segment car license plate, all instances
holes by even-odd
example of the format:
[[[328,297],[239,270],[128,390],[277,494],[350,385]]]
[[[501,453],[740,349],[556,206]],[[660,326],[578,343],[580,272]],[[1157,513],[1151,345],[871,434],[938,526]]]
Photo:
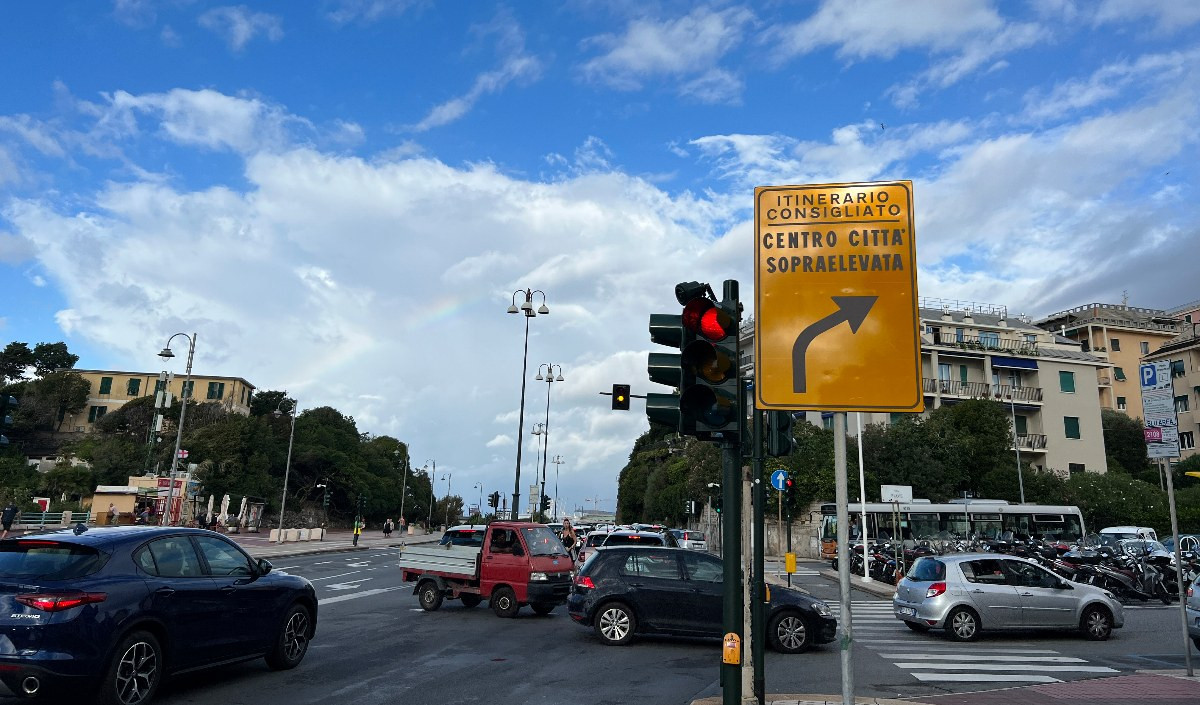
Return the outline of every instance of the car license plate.
[[[915,617],[916,613],[915,609],[907,607],[897,607],[895,611],[899,615],[911,616]]]

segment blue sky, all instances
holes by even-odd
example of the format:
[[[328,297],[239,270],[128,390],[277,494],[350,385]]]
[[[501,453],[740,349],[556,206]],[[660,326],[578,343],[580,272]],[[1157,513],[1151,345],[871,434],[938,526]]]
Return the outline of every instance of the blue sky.
[[[394,434],[463,482],[510,491],[515,453],[523,322],[503,313],[516,288],[544,289],[552,315],[531,322],[530,379],[538,362],[562,364],[566,383],[552,386],[550,456],[561,454],[566,503],[612,505],[616,476],[645,420],[641,413],[615,414],[597,392],[620,380],[645,393],[646,315],[671,309],[677,280],[736,278],[752,290],[752,190],[755,185],[898,179],[914,180],[920,294],[1003,304],[1034,317],[1094,300],[1168,308],[1197,298],[1197,114],[1200,110],[1200,4],[1167,0],[1000,2],[969,0],[822,2],[523,2],[506,5],[384,0],[224,4],[199,0],[5,3],[0,39],[0,339],[30,342],[66,340],[88,368],[155,370],[162,340],[177,331],[198,332],[197,372],[243,376],[263,389],[286,388],[306,406],[330,404],[356,417],[362,431]],[[545,387],[532,384],[525,427],[544,419]]]

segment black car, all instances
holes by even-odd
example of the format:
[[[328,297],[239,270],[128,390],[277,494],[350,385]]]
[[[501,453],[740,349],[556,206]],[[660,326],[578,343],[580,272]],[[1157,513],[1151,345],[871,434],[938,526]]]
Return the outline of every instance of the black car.
[[[593,627],[603,644],[622,645],[631,641],[636,633],[652,633],[720,637],[722,633],[722,564],[720,559],[710,554],[678,548],[633,546],[599,547],[580,569],[567,602],[571,618],[582,625]],[[786,653],[798,653],[835,638],[837,623],[829,607],[819,600],[793,590],[771,586],[767,619],[769,642],[774,649]]]
[[[269,561],[252,559],[239,546],[219,534],[201,529],[143,526],[89,528],[80,527],[0,540],[0,655],[0,694],[40,699],[44,696],[94,694],[104,705],[142,705],[150,701],[166,676],[209,666],[263,657],[273,670],[291,669],[300,663],[316,630],[317,600],[311,584],[303,577],[274,572]]]

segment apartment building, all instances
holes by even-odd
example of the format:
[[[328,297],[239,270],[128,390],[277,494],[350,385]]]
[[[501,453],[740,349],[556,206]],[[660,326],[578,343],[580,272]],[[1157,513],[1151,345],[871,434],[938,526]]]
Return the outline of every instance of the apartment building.
[[[164,384],[160,382],[158,373],[75,369],[79,374],[90,383],[91,389],[86,407],[81,413],[67,417],[62,426],[63,431],[90,432],[97,419],[136,398],[153,395],[162,385],[177,399],[187,393],[191,402],[216,402],[222,404],[228,411],[248,415],[250,411],[249,406],[255,387],[243,378],[199,375],[193,374],[185,389],[184,376],[178,375]]]
[[[1184,459],[1196,454],[1196,442],[1200,432],[1200,335],[1200,319],[1196,319],[1197,327],[1188,325],[1182,334],[1143,358],[1144,362],[1170,361],[1174,403],[1178,422],[1180,459]]]
[[[1082,350],[1108,362],[1097,371],[1097,385],[1101,407],[1140,417],[1142,412],[1140,388],[1136,372],[1142,358],[1174,338],[1180,332],[1180,319],[1173,312],[1115,304],[1090,303],[1050,315],[1037,321],[1037,326],[1079,343]]]
[[[929,298],[920,300],[923,384],[926,407],[925,416],[941,406],[975,398],[995,399],[1006,405],[1016,431],[1016,443],[1024,463],[1065,475],[1074,472],[1106,472],[1106,459],[1100,415],[1098,370],[1108,368],[1108,361],[1082,349],[1080,343],[1045,330],[1023,317],[1010,317],[1005,306]],[[753,326],[742,327],[742,372],[752,375]],[[863,414],[864,424],[896,422],[904,414]],[[832,426],[832,414],[809,412],[806,417],[813,424]]]

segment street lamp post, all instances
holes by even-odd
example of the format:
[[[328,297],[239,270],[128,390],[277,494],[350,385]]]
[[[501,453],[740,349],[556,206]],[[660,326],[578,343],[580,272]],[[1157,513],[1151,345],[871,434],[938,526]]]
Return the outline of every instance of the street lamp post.
[[[291,400],[290,416],[291,416],[288,450],[285,468],[285,479],[281,501],[281,510],[279,519],[278,538],[278,543],[283,543],[284,539],[284,519],[286,507],[286,498],[290,475],[290,460],[292,452],[294,437],[296,414],[298,403],[296,400]],[[286,394],[280,401],[272,415],[278,418],[281,414],[281,407],[285,401],[288,401]]]
[[[555,459],[552,460],[556,465],[555,499],[553,520],[558,521],[558,515],[557,513],[559,505],[559,472],[561,464],[566,461],[564,461],[561,455],[556,455]]]
[[[161,523],[165,525],[170,525],[175,491],[175,483],[181,447],[182,436],[186,414],[187,400],[190,395],[191,376],[197,333],[189,335],[184,333],[176,333],[169,338],[162,351],[158,355],[165,360],[173,358],[174,354],[170,348],[171,341],[176,337],[183,336],[189,340],[189,348],[185,371],[185,379],[181,396],[181,408],[177,431],[177,437],[171,467],[167,503],[163,513]]]
[[[524,352],[521,379],[521,391],[518,436],[518,444],[516,462],[512,514],[512,518],[515,522],[519,517],[520,480],[523,440],[523,427],[528,355],[529,320],[538,314],[547,315],[549,311],[546,305],[546,298],[545,293],[539,290],[526,289],[513,291],[511,306],[506,311],[511,314],[523,313],[525,317]],[[535,312],[532,302],[534,292],[542,295],[543,303]],[[515,301],[518,293],[523,294],[525,298],[519,308]]]
[[[481,482],[477,482],[472,486],[479,489],[479,503],[477,507],[477,511],[481,517],[483,512],[482,507],[482,493],[483,485]]]
[[[423,471],[430,478],[431,494],[431,498],[427,520],[427,526],[432,526],[432,513],[435,502],[435,490],[434,483],[436,476],[436,460],[430,458],[423,467]],[[430,463],[432,463],[432,473],[430,473],[428,468]]]
[[[547,434],[545,424],[540,422],[534,424],[531,435],[538,437],[538,447],[535,453],[535,487],[537,483],[537,455],[541,453],[543,439]],[[535,505],[531,515],[531,522],[541,511],[541,501],[539,496],[536,501],[531,504]],[[540,494],[544,496],[544,485]]]
[[[445,496],[447,502],[445,526],[450,527],[450,502],[449,502],[451,482],[451,477],[452,473],[445,473],[442,478],[447,481],[447,488]]]
[[[562,365],[550,363],[539,365],[536,381],[542,381],[542,367],[546,368],[545,380],[547,384],[547,390],[545,420],[543,427],[544,440],[543,447],[541,491],[538,506],[541,507],[541,497],[545,497],[548,454],[548,435],[549,423],[550,389],[552,383],[565,381],[562,375]],[[556,377],[554,373],[555,368],[559,369]]]
[[[409,473],[409,459],[406,453],[403,458],[403,463],[402,470],[403,474],[402,481],[402,494],[400,512],[400,521],[403,525],[404,520],[404,512],[406,496],[406,489],[407,477]],[[399,447],[393,453],[399,460],[401,456]]]
[[[1013,439],[1019,484],[1020,498],[1021,504],[1025,504],[1025,497],[1023,485],[1023,474],[1020,456],[1019,442],[1016,425],[1015,408],[1015,401],[1014,396],[1011,392],[1006,395],[1010,403],[1010,407],[1013,427]],[[1002,397],[1001,393],[997,393],[997,397]]]

